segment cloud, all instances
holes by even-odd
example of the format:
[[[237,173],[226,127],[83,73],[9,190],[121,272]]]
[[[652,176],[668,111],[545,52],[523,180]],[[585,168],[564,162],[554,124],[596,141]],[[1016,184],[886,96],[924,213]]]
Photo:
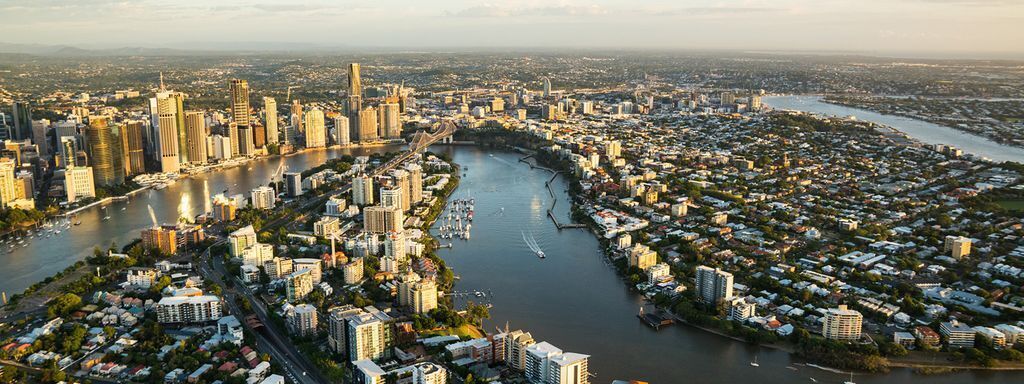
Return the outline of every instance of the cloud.
[[[471,7],[453,12],[448,12],[449,16],[472,18],[493,18],[527,16],[573,17],[580,16],[597,16],[610,14],[609,10],[603,7],[596,5],[585,6],[569,5],[544,6],[509,7],[489,4]]]

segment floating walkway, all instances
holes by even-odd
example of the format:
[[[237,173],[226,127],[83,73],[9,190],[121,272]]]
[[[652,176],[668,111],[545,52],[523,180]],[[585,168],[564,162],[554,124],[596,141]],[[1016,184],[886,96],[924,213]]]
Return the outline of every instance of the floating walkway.
[[[517,160],[528,165],[533,169],[540,169],[552,173],[551,178],[544,183],[552,199],[552,204],[547,210],[547,215],[559,230],[566,229],[571,229],[575,228],[580,229],[586,229],[588,225],[576,223],[560,223],[553,213],[553,210],[558,201],[550,184],[561,172],[545,167],[534,164],[525,160],[534,156],[532,155],[528,155]]]

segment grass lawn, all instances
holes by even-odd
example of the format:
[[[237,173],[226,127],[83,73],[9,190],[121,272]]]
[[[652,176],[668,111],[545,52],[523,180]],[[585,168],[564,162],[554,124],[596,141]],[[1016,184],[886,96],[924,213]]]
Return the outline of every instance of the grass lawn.
[[[1020,211],[1024,210],[1024,200],[1020,200],[1014,199],[1012,200],[1009,199],[1005,200],[998,200],[994,202],[1004,208],[1008,210],[1015,211]]]
[[[478,338],[484,337],[483,336],[482,332],[474,326],[466,324],[455,328],[448,328],[426,332],[424,334],[428,336],[449,335],[453,335],[461,337]]]

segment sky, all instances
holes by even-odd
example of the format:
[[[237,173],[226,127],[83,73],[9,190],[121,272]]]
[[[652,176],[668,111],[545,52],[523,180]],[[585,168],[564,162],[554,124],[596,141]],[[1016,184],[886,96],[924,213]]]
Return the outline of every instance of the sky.
[[[0,0],[0,43],[67,45],[88,48],[146,47],[151,48],[222,48],[234,45],[251,49],[264,45],[274,50],[290,43],[297,47],[398,48],[605,48],[824,51],[880,53],[937,53],[1024,56],[1024,0],[641,0],[513,0],[501,1],[439,0],[399,1],[304,0],[286,1],[254,0]]]

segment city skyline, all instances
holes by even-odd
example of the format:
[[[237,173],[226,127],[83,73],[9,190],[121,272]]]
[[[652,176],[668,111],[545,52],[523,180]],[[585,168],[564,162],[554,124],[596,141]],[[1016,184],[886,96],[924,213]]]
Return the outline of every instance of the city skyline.
[[[656,1],[633,4],[619,0],[542,2],[529,0],[498,4],[451,0],[423,4],[394,1],[365,5],[349,2],[315,2],[288,4],[276,1],[230,1],[212,5],[188,0],[169,6],[147,1],[127,2],[99,0],[73,2],[53,0],[30,3],[0,2],[0,11],[17,16],[0,28],[6,37],[0,44],[0,51],[41,49],[37,45],[65,45],[86,49],[137,47],[154,49],[299,51],[378,49],[491,49],[532,48],[714,50],[753,50],[867,53],[889,55],[995,58],[1024,57],[1024,52],[1014,40],[1024,19],[1024,2],[1009,0],[908,0],[895,2],[834,0],[813,2],[803,0],[722,2]],[[256,33],[240,35],[234,32],[239,24],[257,26]],[[390,19],[402,22],[379,22]]]

